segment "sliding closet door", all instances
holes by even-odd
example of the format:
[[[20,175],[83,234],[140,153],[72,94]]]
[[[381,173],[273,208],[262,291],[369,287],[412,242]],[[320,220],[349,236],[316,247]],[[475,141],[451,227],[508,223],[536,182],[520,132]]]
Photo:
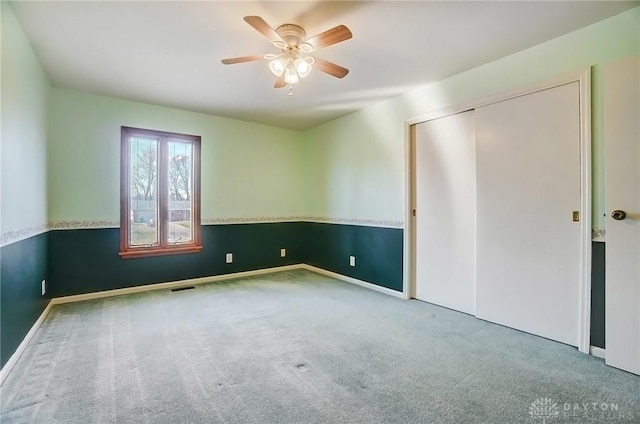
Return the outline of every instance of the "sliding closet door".
[[[579,83],[575,82],[482,107],[476,109],[478,241],[477,250],[477,317],[575,346],[579,345],[581,290],[581,225],[573,220],[572,211],[580,211],[580,136]]]
[[[414,125],[413,131],[415,166],[415,202],[416,208],[415,229],[415,280],[415,298],[471,314],[475,313],[476,210],[476,168],[474,111],[469,111]]]

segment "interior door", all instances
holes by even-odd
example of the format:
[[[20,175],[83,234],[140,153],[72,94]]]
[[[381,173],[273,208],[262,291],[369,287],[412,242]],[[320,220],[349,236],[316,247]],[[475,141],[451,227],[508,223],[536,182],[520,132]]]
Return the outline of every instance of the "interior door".
[[[581,210],[580,179],[580,101],[579,82],[575,82],[476,108],[478,242],[477,249],[477,317],[575,346],[580,342],[581,286],[581,227],[579,222],[573,222],[573,211]]]
[[[414,125],[413,135],[415,154],[415,202],[416,208],[415,229],[415,298],[471,314],[475,313],[476,215],[476,167],[474,111],[467,111]]]
[[[607,66],[604,71],[604,93],[605,103],[604,130],[606,150],[606,203],[608,214],[606,225],[606,279],[605,346],[606,364],[640,374],[640,56],[635,56]]]

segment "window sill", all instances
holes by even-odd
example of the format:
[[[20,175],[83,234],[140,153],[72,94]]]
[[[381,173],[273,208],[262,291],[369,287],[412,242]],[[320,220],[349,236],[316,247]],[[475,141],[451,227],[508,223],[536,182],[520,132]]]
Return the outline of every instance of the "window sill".
[[[124,251],[119,251],[119,256],[123,259],[129,259],[145,257],[164,256],[182,254],[199,253],[204,248],[200,245],[191,245],[189,246],[180,246],[164,248],[146,248]]]

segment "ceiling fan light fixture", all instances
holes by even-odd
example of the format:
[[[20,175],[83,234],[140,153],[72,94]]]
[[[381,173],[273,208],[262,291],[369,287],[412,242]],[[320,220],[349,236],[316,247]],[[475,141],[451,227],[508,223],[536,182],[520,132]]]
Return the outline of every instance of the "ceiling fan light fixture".
[[[306,58],[299,57],[294,61],[295,68],[300,77],[303,78],[309,74],[312,69],[312,65],[316,60],[312,57],[304,57]]]
[[[313,51],[313,47],[310,43],[304,42],[298,46],[298,47],[301,52],[306,53],[310,53]]]
[[[282,75],[285,70],[285,65],[281,59],[277,58],[278,59],[272,60],[269,64],[269,68],[272,73],[276,76],[278,77]]]
[[[299,76],[293,64],[289,64],[289,66],[285,69],[284,74],[284,79],[285,83],[290,84],[294,84],[299,82]]]

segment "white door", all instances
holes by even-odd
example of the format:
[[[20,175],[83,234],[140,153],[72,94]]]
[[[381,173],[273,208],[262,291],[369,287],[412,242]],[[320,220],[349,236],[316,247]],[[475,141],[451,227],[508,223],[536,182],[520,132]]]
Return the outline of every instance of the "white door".
[[[578,81],[477,108],[475,112],[476,119],[478,240],[477,249],[476,317],[575,346],[579,345],[582,290],[581,252],[581,224],[572,220],[572,212],[581,210],[580,92]]]
[[[417,124],[413,130],[415,166],[415,202],[416,208],[415,231],[415,298],[471,314],[475,313],[476,209],[476,165],[474,111],[468,111],[457,114]]]
[[[605,344],[607,364],[635,373],[640,375],[640,56],[635,56],[607,66],[604,71],[604,98],[605,103],[604,130],[606,150],[606,208],[608,217],[606,224],[606,281]],[[616,215],[616,220],[612,215],[617,209],[626,213],[626,218]]]

